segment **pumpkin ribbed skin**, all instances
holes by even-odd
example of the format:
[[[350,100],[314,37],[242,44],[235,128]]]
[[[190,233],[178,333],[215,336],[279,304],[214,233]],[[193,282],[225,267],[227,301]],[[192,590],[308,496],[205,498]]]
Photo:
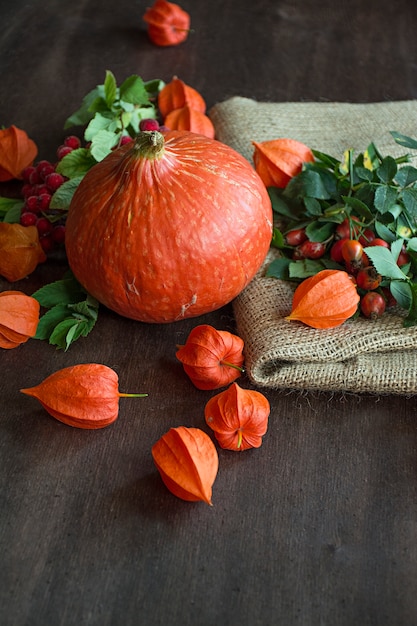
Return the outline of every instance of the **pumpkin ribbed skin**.
[[[88,292],[108,308],[123,316],[145,322],[160,323],[198,316],[221,307],[236,297],[246,286],[262,264],[270,245],[272,228],[272,208],[265,186],[248,161],[229,147],[215,140],[186,131],[170,131],[163,136],[156,132],[140,133],[134,145],[127,144],[112,153],[87,173],[73,197],[66,223],[66,248],[69,264],[76,277]],[[154,154],[148,144],[163,143]]]

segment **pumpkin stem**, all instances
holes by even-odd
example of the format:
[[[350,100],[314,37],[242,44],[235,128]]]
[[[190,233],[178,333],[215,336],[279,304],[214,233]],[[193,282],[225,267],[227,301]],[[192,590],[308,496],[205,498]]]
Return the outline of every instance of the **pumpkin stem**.
[[[243,373],[244,372],[244,368],[235,364],[222,360],[220,362],[221,365],[225,365],[226,366],[231,367]]]
[[[150,159],[159,158],[162,156],[164,149],[164,136],[158,131],[141,131],[137,136],[134,143],[133,149],[142,157]]]

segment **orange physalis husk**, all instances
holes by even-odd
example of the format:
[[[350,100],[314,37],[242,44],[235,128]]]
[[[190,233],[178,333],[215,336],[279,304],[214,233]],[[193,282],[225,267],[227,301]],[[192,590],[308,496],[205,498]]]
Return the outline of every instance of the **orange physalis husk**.
[[[152,7],[148,8],[144,14],[143,19],[148,25],[148,35],[153,44],[160,46],[168,46],[177,45],[186,40],[190,31],[190,15],[177,4],[163,0],[156,0]]]
[[[24,394],[35,397],[49,414],[58,420],[70,426],[86,429],[97,429],[105,427],[115,421],[118,417],[120,397],[144,397],[148,394],[133,394],[119,393],[118,384],[118,376],[114,370],[102,364],[90,363],[68,367],[55,372],[38,385],[34,387],[20,390]]]
[[[314,156],[311,150],[304,144],[298,141],[291,139],[280,138],[274,140],[262,142],[251,142],[255,147],[253,158],[255,168],[266,187],[275,186],[273,187],[284,188],[293,177],[301,172],[303,163],[314,161]]]
[[[34,271],[39,263],[46,261],[47,257],[40,243],[38,232],[36,226],[23,226],[17,223],[12,223],[0,222],[0,274],[10,282],[14,282],[24,278]]]
[[[34,141],[28,137],[26,132],[13,125],[8,128],[0,130],[0,182],[22,178],[22,172],[26,167],[31,165],[38,153],[38,148]]]
[[[311,327],[319,329],[333,328],[339,326],[356,313],[360,298],[354,283],[349,275],[344,270],[323,270],[304,280],[297,288],[294,293],[291,313],[284,319],[289,320],[298,320]]]
[[[241,451],[251,448],[257,448],[261,446],[263,436],[267,430],[270,411],[270,404],[266,397],[260,392],[242,389],[237,383],[233,383],[228,389],[211,398],[205,406],[205,421],[213,431],[220,446],[225,449]]]
[[[179,347],[176,356],[182,363],[184,370],[196,387],[202,390],[212,390],[226,386],[242,375],[244,359],[243,353],[244,343],[241,338],[227,331],[219,331],[209,325],[199,325],[190,332],[185,345]]]
[[[203,431],[197,428],[182,427],[172,428],[156,442],[152,448],[152,455],[156,466],[166,487],[178,498],[188,501],[203,501],[212,506],[212,487],[218,473],[218,455],[214,444],[208,435]]]
[[[5,291],[0,293],[0,348],[11,349],[16,347],[23,343],[27,342],[29,338],[35,336],[39,320],[39,316],[40,306],[38,301],[20,291]]]
[[[214,139],[215,135],[215,130],[213,124],[208,116],[187,106],[172,111],[164,118],[164,125],[171,130],[189,131],[198,134]]]
[[[199,92],[174,75],[173,79],[162,88],[158,95],[158,109],[163,119],[172,111],[187,106],[192,109],[201,113],[206,113],[206,104],[204,99]]]

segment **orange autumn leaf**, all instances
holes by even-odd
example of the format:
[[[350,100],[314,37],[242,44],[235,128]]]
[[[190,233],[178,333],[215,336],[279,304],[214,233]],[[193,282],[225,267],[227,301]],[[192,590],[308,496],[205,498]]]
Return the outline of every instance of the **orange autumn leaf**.
[[[226,386],[242,375],[244,359],[243,353],[244,343],[241,338],[227,331],[218,331],[212,326],[203,324],[196,327],[190,332],[185,344],[178,349],[176,356],[183,365],[184,370],[196,387],[203,390],[212,390]]]
[[[11,349],[16,347],[26,342],[30,338],[35,336],[39,320],[39,316],[40,306],[37,300],[19,291],[4,291],[0,293],[0,348]]]
[[[26,132],[13,125],[0,131],[0,182],[3,182],[15,179],[22,179],[21,173],[26,167],[31,165],[38,153],[38,148],[34,141],[29,138]]]
[[[266,397],[258,391],[241,389],[237,383],[233,383],[228,389],[211,398],[207,403],[205,409],[205,419],[208,426],[212,429],[219,444],[223,448],[237,451],[241,451],[251,448],[257,448],[261,446],[263,436],[267,430],[270,411],[270,404]]]
[[[156,45],[163,47],[177,45],[186,40],[190,31],[190,15],[177,4],[163,0],[156,0],[152,7],[148,8],[144,14],[143,19],[148,25],[148,35],[151,41]]]
[[[215,130],[213,124],[208,116],[187,106],[172,111],[164,118],[164,124],[168,129],[173,130],[189,131],[195,133],[214,139],[215,135]]]
[[[155,464],[166,487],[177,497],[187,501],[203,501],[210,505],[212,504],[212,487],[218,473],[218,456],[215,446],[209,436],[203,431],[197,428],[180,427],[172,428],[156,442],[152,448],[152,454]]]
[[[0,274],[10,282],[14,282],[23,279],[34,271],[39,263],[46,261],[47,257],[40,243],[38,231],[36,226],[31,226],[25,227],[17,223],[12,223],[0,222]]]
[[[67,367],[52,374],[35,387],[21,389],[21,392],[37,399],[48,413],[59,421],[71,426],[86,429],[95,429],[102,428],[112,423],[117,419],[119,411],[119,397],[144,397],[148,394],[128,394],[119,392],[117,372],[106,366],[94,363],[90,363]]]
[[[254,166],[266,187],[275,186],[275,187],[284,188],[292,178],[302,171],[303,163],[314,161],[314,156],[311,150],[305,144],[292,139],[281,138],[263,142],[251,142],[255,148],[253,155]]]
[[[158,108],[161,115],[164,118],[172,111],[176,109],[180,109],[186,106],[203,114],[206,112],[206,105],[205,101],[199,92],[174,75],[173,79],[162,88],[158,95]]]
[[[356,313],[360,298],[354,283],[347,273],[342,270],[323,270],[304,280],[297,288],[294,293],[291,313],[285,319],[290,320],[297,320],[313,328],[320,329],[333,328],[339,326]]]

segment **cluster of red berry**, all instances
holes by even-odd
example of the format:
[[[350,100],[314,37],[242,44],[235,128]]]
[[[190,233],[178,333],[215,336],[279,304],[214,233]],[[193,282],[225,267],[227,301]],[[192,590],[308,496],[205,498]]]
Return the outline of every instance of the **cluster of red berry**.
[[[65,138],[64,143],[57,148],[57,162],[53,163],[47,160],[41,160],[22,171],[23,182],[22,191],[24,203],[21,211],[20,222],[23,226],[37,226],[40,242],[45,252],[50,252],[58,245],[63,245],[65,238],[65,216],[61,211],[50,208],[51,199],[56,190],[65,182],[66,178],[55,170],[61,159],[73,150],[82,146],[79,137],[72,135]]]
[[[308,259],[320,259],[327,254],[331,260],[340,265],[349,273],[356,285],[360,296],[360,310],[365,317],[374,319],[381,316],[388,306],[394,306],[396,302],[388,288],[381,285],[382,279],[370,261],[364,250],[365,247],[380,246],[390,248],[389,243],[378,237],[372,229],[368,228],[363,229],[358,218],[353,216],[346,218],[336,227],[334,235],[329,242],[313,242],[309,240],[304,228],[295,229],[286,233],[285,237],[287,245],[294,247],[292,254],[293,260]],[[398,257],[397,264],[403,266],[410,262],[409,256],[404,249]]]

